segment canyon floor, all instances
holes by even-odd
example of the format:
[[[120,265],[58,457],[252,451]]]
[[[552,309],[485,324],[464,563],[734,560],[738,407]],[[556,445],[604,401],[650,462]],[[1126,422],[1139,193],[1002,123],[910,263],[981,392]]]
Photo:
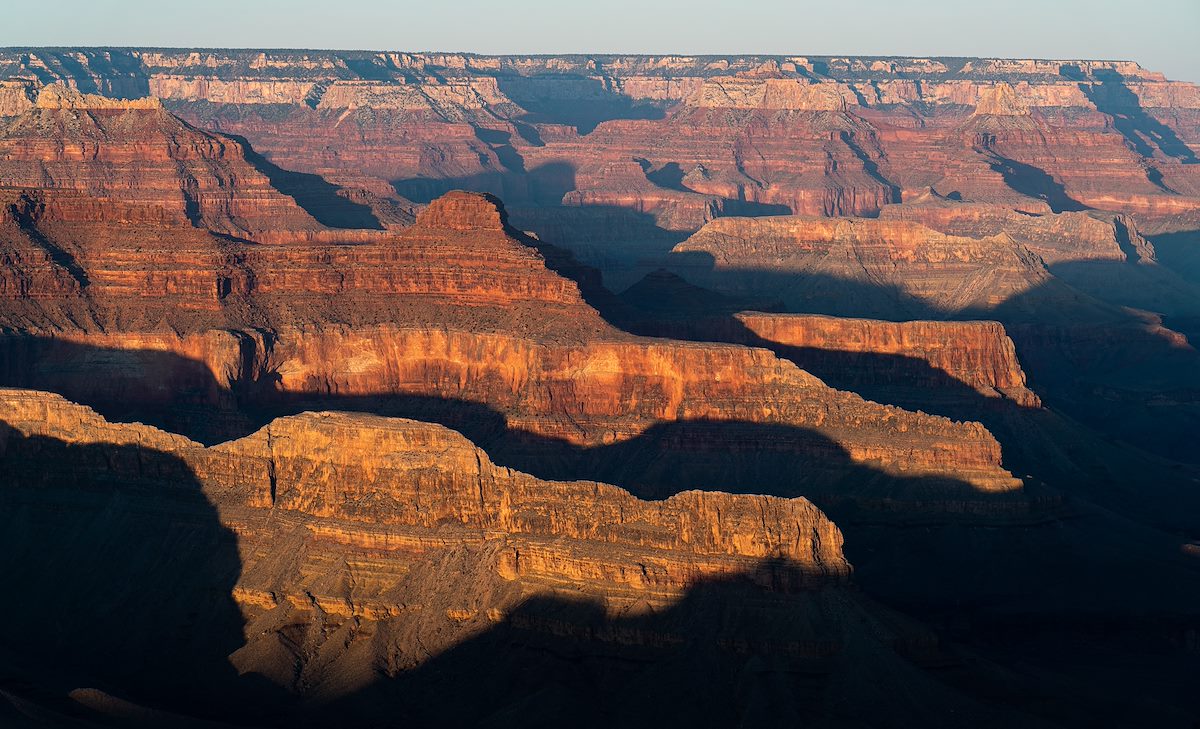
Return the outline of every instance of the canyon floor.
[[[1127,62],[930,58],[545,56],[299,51],[0,48],[0,566],[8,598],[0,602],[0,725],[19,727],[434,726],[1195,727],[1200,717],[1200,321],[1200,89]]]

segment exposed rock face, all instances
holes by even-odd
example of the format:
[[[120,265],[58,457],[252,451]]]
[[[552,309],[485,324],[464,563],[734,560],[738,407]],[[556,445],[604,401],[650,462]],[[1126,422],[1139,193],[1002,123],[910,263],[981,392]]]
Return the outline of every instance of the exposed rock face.
[[[25,188],[36,202],[36,217],[71,223],[133,223],[205,227],[217,232],[243,235],[267,229],[315,229],[321,227],[291,199],[274,189],[269,180],[246,161],[243,147],[232,139],[197,130],[167,113],[158,99],[114,100],[54,85],[42,89],[33,108],[6,121],[0,131],[0,173],[6,189]]]
[[[238,392],[244,404],[266,407],[296,399],[327,404],[379,401],[406,412],[422,412],[421,397],[465,404],[440,406],[438,418],[480,420],[466,404],[484,405],[499,423],[475,422],[482,438],[495,438],[495,426],[518,437],[502,449],[510,459],[554,472],[577,473],[579,468],[623,468],[620,463],[593,463],[593,456],[538,456],[554,443],[586,449],[618,448],[685,454],[712,447],[715,460],[732,447],[720,439],[746,439],[747,457],[782,459],[788,454],[806,469],[776,474],[756,487],[753,473],[712,472],[705,486],[787,493],[838,493],[859,463],[902,478],[947,477],[956,481],[941,494],[923,488],[912,490],[910,507],[934,506],[944,498],[985,512],[1000,507],[988,494],[1020,491],[1020,483],[1000,467],[1000,447],[983,427],[879,405],[836,390],[765,351],[732,346],[628,342],[595,342],[570,346],[538,344],[520,337],[398,327],[346,328],[324,327],[320,330],[283,329],[266,349],[248,333],[213,332],[177,339],[167,336],[73,335],[52,340],[6,339],[7,382],[49,388],[110,408],[139,406],[169,418],[175,404],[214,409],[215,428]],[[692,440],[641,443],[659,424],[707,423],[716,441]],[[895,497],[889,485],[881,491],[858,490],[854,498],[866,506]],[[648,490],[661,481],[653,475],[628,476]],[[276,387],[255,390],[255,374]],[[663,485],[678,483],[673,475]]]
[[[947,235],[914,223],[784,216],[760,218],[732,218],[715,220],[674,248],[674,254],[706,254],[712,262],[710,270],[689,270],[687,275],[701,283],[737,293],[768,293],[780,296],[795,311],[826,309],[837,313],[874,308],[877,315],[919,314],[922,309],[947,314],[990,309],[1018,295],[1052,282],[1038,257],[1004,232],[982,239]],[[847,287],[855,286],[876,300],[864,301],[861,296],[847,296]]]
[[[874,215],[890,204],[927,195],[1000,204],[1034,213],[1095,208],[1139,215],[1143,228],[1173,227],[1179,216],[1200,214],[1200,165],[1194,165],[1200,125],[1200,91],[1127,62],[969,59],[888,59],[777,57],[480,57],[449,54],[113,50],[0,54],[0,67],[9,81],[0,112],[19,114],[48,79],[128,98],[152,93],[193,124],[243,136],[274,162],[376,196],[368,204],[380,221],[394,191],[425,201],[456,187],[492,192],[508,201],[520,226],[571,248],[624,288],[645,273],[629,266],[667,250],[660,242],[694,231],[714,216],[756,214]]]
[[[260,247],[240,257],[244,272],[228,296],[210,295],[208,309],[170,311],[180,297],[144,283],[118,288],[113,270],[89,271],[90,304],[97,322],[127,322],[159,315],[190,334],[90,332],[56,317],[54,336],[5,338],[7,383],[52,389],[107,408],[147,408],[171,419],[178,404],[220,411],[199,432],[215,437],[231,411],[313,398],[326,402],[398,398],[403,412],[420,412],[416,397],[446,402],[439,417],[471,419],[470,409],[449,402],[487,407],[504,432],[535,438],[503,446],[508,456],[521,465],[539,463],[553,475],[604,475],[661,494],[679,488],[680,476],[615,473],[585,449],[665,450],[674,459],[707,447],[726,453],[722,438],[743,438],[762,469],[788,455],[807,466],[755,485],[755,473],[727,466],[713,472],[708,487],[838,496],[855,470],[866,466],[902,479],[948,478],[954,481],[940,493],[912,480],[911,508],[949,508],[986,513],[1006,507],[988,495],[1019,492],[1021,483],[1000,467],[1000,447],[983,427],[870,403],[834,389],[766,351],[742,347],[639,340],[610,327],[584,302],[575,283],[548,270],[541,255],[508,234],[496,202],[478,194],[453,193],[431,205],[409,229],[369,244]],[[666,424],[718,424],[712,435],[660,439],[653,428]],[[872,508],[892,502],[894,485],[888,482],[873,488],[855,487],[853,498]],[[552,458],[539,457],[545,441],[585,451]],[[108,254],[95,258],[142,277],[135,256],[126,263]],[[188,267],[192,261],[164,249],[164,265]],[[214,276],[192,268],[187,275]],[[127,298],[135,291],[146,303]]]
[[[16,594],[40,598],[4,602],[7,625],[60,627],[17,631],[0,646],[0,713],[41,702],[43,687],[99,686],[173,710],[242,723],[451,726],[558,724],[570,708],[599,706],[582,725],[896,724],[1060,722],[1186,725],[1195,698],[1172,695],[1170,676],[1194,675],[1195,579],[1195,453],[1200,288],[1185,262],[1200,207],[1198,91],[1124,62],[732,57],[486,57],[452,54],[92,50],[0,52],[0,385],[58,392],[106,415],[43,393],[0,390],[0,554]],[[172,722],[93,689],[51,706],[62,715]],[[929,631],[863,597],[879,598],[981,653],[942,652]],[[413,698],[455,694],[452,707]],[[1130,662],[1161,672],[1129,678]],[[8,674],[32,677],[9,692]]]
[[[16,431],[8,439],[52,438],[74,446],[96,445],[112,448],[133,445],[177,456],[185,462],[220,506],[273,509],[305,516],[322,539],[400,552],[404,562],[422,558],[420,551],[455,537],[461,541],[498,540],[509,548],[497,569],[504,579],[569,579],[584,585],[599,581],[620,587],[659,591],[664,597],[706,577],[742,573],[765,557],[788,561],[811,580],[789,587],[803,589],[844,582],[851,572],[840,550],[842,534],[807,500],[692,491],[658,502],[642,502],[620,488],[598,483],[545,481],[493,464],[487,455],[456,432],[430,423],[360,414],[308,413],[276,420],[250,436],[209,448],[148,426],[110,423],[91,411],[50,393],[10,389],[0,391],[0,420]],[[379,616],[393,610],[387,602],[345,607]],[[31,466],[17,444],[17,452],[8,454],[15,469]],[[321,602],[362,599],[367,596],[324,595]],[[395,585],[376,585],[377,601]],[[137,463],[115,465],[118,472]],[[249,555],[261,547],[243,547]],[[640,559],[630,551],[645,550]],[[630,574],[629,564],[642,565]]]
[[[1026,387],[1026,377],[1017,358],[1014,346],[999,323],[917,321],[900,323],[832,317],[746,313],[736,317],[754,334],[770,342],[831,353],[849,353],[884,356],[863,358],[858,379],[872,378],[899,387],[927,384],[936,388],[938,383],[914,382],[909,371],[889,372],[883,362],[887,356],[918,360],[989,397],[1003,396],[1025,407],[1040,407],[1040,399]]]
[[[1088,212],[1066,212],[1059,214],[1032,216],[995,204],[968,204],[945,201],[929,201],[888,207],[880,215],[881,219],[919,223],[949,235],[983,238],[1005,232],[1012,236],[1050,265],[1063,262],[1106,261],[1124,262],[1132,258],[1154,260],[1154,250],[1148,241],[1140,235],[1133,220],[1127,216]]]
[[[440,652],[510,619],[523,620],[523,630],[549,638],[587,625],[570,622],[569,614],[539,614],[530,601],[590,600],[608,614],[630,618],[669,609],[688,590],[703,583],[743,577],[759,582],[759,607],[742,607],[765,621],[776,622],[775,612],[832,598],[852,614],[878,621],[838,592],[849,576],[838,529],[806,500],[691,492],[651,504],[606,484],[546,482],[496,465],[461,436],[438,425],[372,416],[318,413],[279,419],[247,438],[210,448],[146,426],[113,424],[57,396],[29,391],[0,391],[1,518],[5,524],[6,570],[16,589],[37,589],[50,603],[13,602],[3,612],[11,622],[34,619],[29,610],[74,612],[79,630],[66,634],[61,658],[81,655],[73,670],[91,669],[99,679],[124,678],[135,699],[163,702],[155,687],[163,680],[143,667],[179,675],[189,662],[205,660],[228,639],[242,645],[234,656],[236,666],[321,702],[351,697],[374,680],[365,659],[403,678]],[[110,582],[105,578],[157,579],[192,597],[234,543],[241,568],[224,574],[246,624],[244,633],[206,635],[212,646],[181,639],[187,611],[169,601],[112,615],[105,600],[134,600],[140,583]],[[102,582],[87,601],[71,580],[19,568],[12,559],[53,540],[87,550],[75,557]],[[854,623],[802,620],[777,646],[780,655],[825,662]],[[678,625],[647,623],[595,638],[620,652],[654,650],[688,641]],[[258,714],[236,702],[256,685],[215,684],[206,682],[169,692],[205,712],[237,710],[244,719]],[[108,646],[104,631],[136,616],[140,625],[133,648],[114,645],[107,661],[87,651]],[[143,553],[161,546],[122,539],[122,532],[162,539],[150,524],[172,519],[171,558],[160,562]],[[338,636],[320,640],[317,656],[292,643],[294,624],[302,619]],[[762,640],[748,615],[722,627],[729,640]],[[894,640],[930,645],[928,636],[897,622]],[[179,513],[182,504],[206,498],[216,506]],[[281,675],[281,653],[292,653],[296,674]],[[733,644],[717,654],[740,662]],[[223,616],[231,609],[222,603],[209,608]],[[464,591],[452,586],[466,579],[473,585]],[[222,546],[204,554],[212,538]],[[755,642],[755,651],[776,650]],[[40,537],[38,526],[56,531]]]
[[[408,229],[347,235],[354,243],[324,242],[283,229],[272,245],[246,245],[191,228],[150,230],[136,220],[83,229],[68,217],[47,214],[27,218],[14,206],[14,225],[54,251],[75,251],[69,259],[80,285],[59,287],[45,304],[21,294],[20,284],[5,315],[8,328],[41,337],[5,339],[7,383],[50,388],[95,405],[157,408],[169,415],[176,405],[229,409],[265,407],[294,398],[434,398],[483,406],[497,413],[505,429],[586,449],[628,442],[661,423],[716,422],[795,430],[769,453],[790,453],[810,464],[803,487],[787,478],[759,488],[787,494],[833,489],[855,464],[872,464],[884,472],[911,477],[949,476],[987,493],[1019,490],[1020,483],[1000,467],[1000,448],[983,427],[880,406],[834,389],[767,352],[734,347],[639,340],[612,327],[584,300],[578,283],[550,270],[538,243],[509,228],[498,200],[483,193],[451,192],[426,207]],[[38,274],[51,285],[63,277],[47,252]],[[750,475],[723,474],[727,488],[750,489]],[[511,447],[521,464],[537,461],[537,447]],[[126,143],[124,132],[109,130],[109,141]],[[76,169],[96,170],[96,161],[77,162]],[[972,501],[969,487],[950,501]],[[212,427],[227,427],[224,415]]]

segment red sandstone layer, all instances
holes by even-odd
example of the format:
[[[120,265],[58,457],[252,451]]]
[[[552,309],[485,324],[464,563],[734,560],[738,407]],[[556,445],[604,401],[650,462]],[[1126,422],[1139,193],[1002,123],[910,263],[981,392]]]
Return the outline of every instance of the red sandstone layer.
[[[765,340],[783,345],[827,352],[879,355],[863,362],[859,376],[901,387],[927,385],[938,387],[936,382],[913,382],[901,377],[891,380],[885,363],[888,355],[920,361],[987,396],[1001,396],[1027,407],[1040,407],[1040,398],[1026,387],[1026,376],[1017,358],[1015,348],[1002,326],[995,322],[945,322],[933,321],[893,322],[820,316],[743,313],[736,318],[752,332]]]

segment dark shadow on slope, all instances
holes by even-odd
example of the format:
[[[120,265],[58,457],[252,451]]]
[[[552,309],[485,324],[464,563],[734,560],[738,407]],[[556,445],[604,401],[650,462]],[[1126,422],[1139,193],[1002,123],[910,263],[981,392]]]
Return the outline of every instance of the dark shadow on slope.
[[[520,174],[525,172],[525,161],[512,145],[511,133],[500,130],[489,129],[473,125],[476,137],[490,147],[506,170],[513,173]]]
[[[392,181],[393,188],[403,197],[414,202],[427,203],[452,190],[464,190],[494,194],[503,199],[509,208],[520,205],[560,205],[564,194],[575,189],[575,167],[567,163],[553,162],[530,169],[525,168],[523,160],[519,162],[506,153],[500,160],[507,168],[458,178],[412,178]],[[487,137],[483,141],[500,139],[493,130],[476,129],[476,133]],[[488,142],[491,146],[497,142]]]
[[[409,671],[380,680],[360,694],[334,702],[311,718],[316,725],[329,718],[371,725],[422,727],[558,727],[566,716],[578,727],[760,727],[787,725],[854,726],[958,726],[964,719],[976,726],[1037,725],[1039,721],[1019,707],[988,699],[979,689],[992,680],[1014,689],[1012,696],[1027,696],[1028,679],[1012,681],[989,669],[972,670],[975,686],[956,685],[934,666],[961,665],[961,659],[943,651],[930,634],[906,621],[887,622],[886,613],[841,587],[803,590],[789,589],[788,584],[804,578],[808,568],[780,559],[767,559],[739,574],[697,581],[673,605],[643,614],[613,614],[614,606],[595,596],[546,593],[526,598],[496,624]],[[457,695],[455,702],[429,702],[423,697]],[[880,670],[877,681],[865,677]]]
[[[10,212],[22,233],[37,247],[43,250],[53,263],[67,272],[82,288],[88,286],[89,280],[86,272],[72,254],[44,235],[37,227],[37,221],[43,213],[44,202],[29,194],[22,194],[15,203],[10,206]]]
[[[34,64],[25,64],[25,69],[33,73],[43,85],[59,81],[67,81],[83,92],[102,94],[111,98],[124,99],[143,98],[150,95],[148,76],[140,58],[129,49],[31,48],[46,65]],[[79,56],[86,58],[87,68],[80,61]]]
[[[318,175],[284,170],[253,149],[248,140],[241,136],[224,133],[242,146],[246,161],[268,178],[272,186],[284,194],[293,198],[297,204],[322,225],[334,228],[363,229],[384,229],[368,206],[357,203],[338,193],[339,188]]]
[[[0,676],[0,686],[38,683],[44,695],[69,714],[77,713],[65,694],[74,688],[93,687],[153,707],[183,710],[197,716],[216,716],[235,708],[246,696],[238,691],[228,655],[242,644],[242,617],[230,594],[242,571],[234,533],[223,527],[190,468],[175,456],[136,445],[74,444],[43,436],[28,436],[0,421],[0,563],[8,596],[0,605],[0,617],[7,627],[0,645],[21,662]]]
[[[1160,264],[1169,268],[1186,280],[1200,286],[1200,230],[1188,230],[1149,236],[1148,237],[1154,247],[1157,260]]]
[[[785,204],[760,202],[745,199],[744,190],[739,190],[740,198],[723,197],[715,199],[718,206],[714,212],[723,217],[733,216],[752,217],[792,214],[792,208]],[[686,175],[678,162],[668,162],[656,168],[650,161],[643,158],[633,159],[641,168],[647,180],[659,188],[696,195],[703,195],[688,187],[685,182]]]
[[[606,288],[618,290],[634,282],[647,273],[663,266],[671,257],[671,250],[688,235],[684,232],[660,227],[653,215],[625,207],[610,205],[510,207],[510,218],[515,226],[535,234],[539,240],[532,244],[550,258],[561,263],[550,266],[554,271],[571,278],[581,274],[582,268],[590,267],[601,274]]]
[[[599,204],[563,205],[564,196],[577,189],[575,166],[568,163],[552,162],[528,170],[512,168],[455,178],[413,178],[392,181],[393,189],[404,198],[426,204],[450,191],[459,189],[492,194],[502,199],[513,226],[571,252],[581,261],[603,272],[607,285],[615,289],[626,287],[647,273],[667,264],[673,247],[689,236],[688,231],[664,228],[653,215],[630,207]],[[791,214],[791,209],[786,205],[725,198],[708,198],[719,205],[720,215],[757,216]],[[665,189],[675,189],[670,179],[675,175],[670,164],[660,169],[667,177],[659,176],[642,160],[654,181]],[[493,143],[504,138],[486,130],[476,130]]]
[[[1156,149],[1163,154],[1190,165],[1200,162],[1191,148],[1180,139],[1172,129],[1146,112],[1136,94],[1126,85],[1124,76],[1113,69],[1098,69],[1093,74],[1101,84],[1080,83],[1080,88],[1097,109],[1111,118],[1114,126],[1122,135],[1133,150],[1143,157],[1152,158]]]
[[[993,148],[994,142],[989,135],[984,135],[984,139],[978,152],[990,160],[989,165],[992,170],[1000,174],[1008,186],[1021,194],[1046,202],[1054,213],[1087,210],[1086,206],[1070,197],[1063,184],[1046,172],[1038,167],[1003,156]]]
[[[435,391],[383,392],[376,395],[353,396],[324,392],[281,392],[270,372],[223,388],[204,364],[173,353],[148,350],[116,350],[35,337],[7,337],[0,340],[6,362],[13,362],[0,376],[0,385],[52,391],[93,408],[110,420],[128,422],[135,419],[195,438],[213,442],[247,435],[274,418],[307,411],[329,410],[366,412],[438,423],[460,432],[487,451],[496,462],[544,478],[559,480],[598,480],[622,486],[645,498],[664,498],[682,490],[704,486],[722,490],[795,496],[830,489],[847,478],[861,486],[886,483],[888,478],[853,463],[838,444],[816,431],[780,424],[709,420],[658,422],[633,439],[607,445],[585,446],[509,426],[506,416],[485,402],[449,398]],[[950,479],[910,480],[921,490],[935,485],[958,497],[982,498],[974,488]],[[884,488],[903,487],[908,482],[901,479]]]
[[[685,279],[660,271],[618,297],[607,294],[570,267],[549,265],[561,274],[580,281],[585,297],[615,326],[637,334],[748,345],[769,349],[835,386],[879,402],[985,424],[1003,445],[1004,465],[1013,472],[1072,492],[1085,484],[1099,502],[1132,513],[1145,513],[1154,523],[1183,524],[1162,501],[1144,500],[1133,486],[1153,471],[1163,488],[1189,501],[1193,468],[1177,471],[1142,450],[1190,463],[1197,455],[1189,443],[1200,422],[1200,355],[1147,323],[1144,317],[1105,303],[1054,280],[989,309],[954,312],[939,311],[897,290],[817,275],[768,271],[720,270],[692,255],[693,265],[676,268]],[[918,319],[997,320],[1006,325],[1032,389],[1042,396],[1050,411],[1022,407],[1006,398],[987,397],[917,358],[788,346],[761,339],[733,315],[773,300],[782,303],[767,310],[898,320]],[[1154,273],[1137,264],[1089,263],[1082,270],[1063,264],[1055,270],[1120,305],[1132,291],[1145,298],[1141,277]],[[1126,445],[1111,447],[1114,436]],[[692,285],[694,279],[716,291]]]
[[[853,131],[842,131],[839,136],[843,142],[861,162],[866,173],[875,181],[886,188],[889,194],[888,203],[901,203],[901,191],[900,187],[883,176],[878,165],[866,152],[856,140]]]
[[[643,158],[635,158],[635,162],[639,164],[648,180],[661,188],[683,192],[694,192],[683,184],[685,174],[677,162],[669,162],[655,169],[650,161]]]
[[[687,282],[735,299],[779,302],[786,312],[872,318],[895,321],[915,319],[943,319],[948,315],[891,283],[842,279],[823,272],[736,267],[736,260],[718,268],[714,254],[707,251],[668,251],[660,268],[678,276]]]
[[[1134,262],[1092,261],[1080,260],[1051,264],[1047,268],[1055,277],[1075,290],[1113,307],[1126,307],[1168,316],[1188,317],[1200,314],[1200,283],[1190,282],[1175,272],[1171,267],[1154,262],[1140,263]]]
[[[588,134],[605,121],[622,119],[655,120],[665,118],[666,108],[664,104],[647,100],[638,100],[610,89],[599,78],[580,76],[529,77],[499,74],[496,78],[501,93],[507,96],[528,112],[520,118],[525,124],[554,124],[574,127],[581,136]]]
[[[658,498],[701,485],[726,490],[814,497],[881,483],[879,475],[850,466],[837,445],[818,433],[781,425],[703,421],[657,423],[634,440],[601,447],[585,447],[510,427],[505,416],[482,401],[450,400],[433,391],[384,393],[360,397],[324,393],[278,392],[272,374],[244,372],[231,389],[217,385],[206,366],[171,353],[111,350],[29,337],[9,337],[2,341],[7,369],[0,384],[53,391],[93,407],[112,420],[142,420],[210,443],[248,434],[272,418],[308,410],[362,411],[436,422],[457,430],[488,451],[497,462],[544,478],[601,480],[626,487],[639,495]],[[837,386],[861,393],[877,401],[985,423],[1002,442],[1004,465],[1030,482],[1081,494],[1154,523],[1174,523],[1200,533],[1172,499],[1188,500],[1189,470],[1174,474],[1140,456],[1111,453],[1120,463],[1104,463],[1109,447],[1038,410],[1030,412],[1010,401],[986,396],[921,361],[906,357],[791,348],[757,338],[737,322],[741,330],[718,332],[713,327],[690,338],[767,347]],[[1075,397],[1096,385],[1053,382],[1056,406],[1076,417],[1095,414],[1095,409],[1080,409]],[[1123,480],[1139,469],[1141,473],[1162,473],[1157,499],[1145,501]],[[945,493],[978,498],[973,487],[943,483]],[[1042,440],[1048,435],[1073,441],[1061,452]],[[1023,340],[1032,346],[1040,344],[1032,333]]]
[[[383,394],[372,397],[350,397],[327,393],[279,393],[268,378],[261,388],[247,381],[224,402],[191,404],[218,419],[223,408],[234,408],[245,418],[247,431],[280,415],[311,410],[362,411],[442,423],[459,431],[487,451],[495,462],[546,478],[599,480],[621,485],[646,498],[661,498],[688,488],[808,496],[835,519],[847,536],[846,550],[865,590],[907,610],[919,609],[937,624],[955,624],[969,636],[978,635],[973,625],[1009,624],[1058,635],[1079,629],[1047,627],[1045,611],[1074,613],[1100,605],[1103,615],[1129,616],[1141,602],[1159,611],[1194,598],[1178,589],[1180,570],[1187,570],[1183,556],[1159,562],[1157,555],[1171,555],[1177,541],[1112,518],[1076,515],[1065,530],[1058,521],[1063,509],[1062,497],[1033,483],[1023,492],[986,492],[952,477],[903,477],[853,460],[842,446],[818,431],[778,424],[707,420],[657,423],[632,439],[608,445],[583,446],[511,428],[504,415],[486,404],[418,394]],[[188,371],[188,366],[165,361],[182,357],[159,353],[164,360],[143,372],[143,393],[162,392],[154,383],[161,372]],[[516,648],[513,670],[541,681],[542,660]],[[491,703],[493,693],[480,691],[480,702],[462,701],[466,722],[476,719],[474,711],[496,712],[513,706]],[[139,414],[169,418],[178,409],[170,401],[144,402]],[[451,681],[465,667],[449,658],[435,674],[436,682]],[[618,659],[669,671],[657,658],[625,654],[618,650]],[[104,403],[104,412],[114,419],[137,404],[128,399]],[[555,699],[563,710],[595,709],[595,702],[579,706],[573,693]],[[551,652],[575,650],[558,642],[563,627],[551,630]],[[1134,617],[1120,628],[1142,636],[1148,628]],[[102,393],[104,371],[91,371],[91,379]],[[375,698],[362,704],[369,713],[379,709]],[[586,666],[592,659],[586,650],[577,658]],[[510,689],[523,692],[527,684],[517,683]],[[730,705],[740,710],[745,706],[736,699]],[[345,711],[357,711],[351,698]],[[427,717],[422,708],[413,719]],[[1093,625],[1081,616],[1079,625]]]

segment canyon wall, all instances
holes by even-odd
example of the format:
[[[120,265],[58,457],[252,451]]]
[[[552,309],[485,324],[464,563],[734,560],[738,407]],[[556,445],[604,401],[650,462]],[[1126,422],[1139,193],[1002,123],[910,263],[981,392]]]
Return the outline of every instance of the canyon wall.
[[[563,708],[602,705],[582,725],[741,725],[784,716],[812,725],[924,725],[951,718],[984,727],[1079,720],[1188,725],[1171,677],[1194,675],[1195,595],[1195,434],[1200,290],[1185,265],[1200,207],[1198,90],[1127,62],[827,57],[535,56],[298,51],[0,49],[0,385],[0,429],[0,544],[11,589],[0,675],[29,676],[30,705],[77,713],[172,710],[263,726],[559,724]],[[26,683],[4,685],[0,714],[26,700]]]
[[[1026,407],[1039,407],[1040,399],[1026,387],[1026,376],[1017,358],[1014,345],[998,322],[940,322],[932,321],[892,322],[821,316],[782,315],[746,313],[737,317],[753,334],[773,343],[835,354],[851,353],[865,356],[855,378],[865,381],[873,379],[895,387],[927,386],[935,390],[939,384],[936,377],[923,382],[901,367],[891,373],[885,363],[890,355],[904,361],[917,360],[988,397],[1004,397]]]

